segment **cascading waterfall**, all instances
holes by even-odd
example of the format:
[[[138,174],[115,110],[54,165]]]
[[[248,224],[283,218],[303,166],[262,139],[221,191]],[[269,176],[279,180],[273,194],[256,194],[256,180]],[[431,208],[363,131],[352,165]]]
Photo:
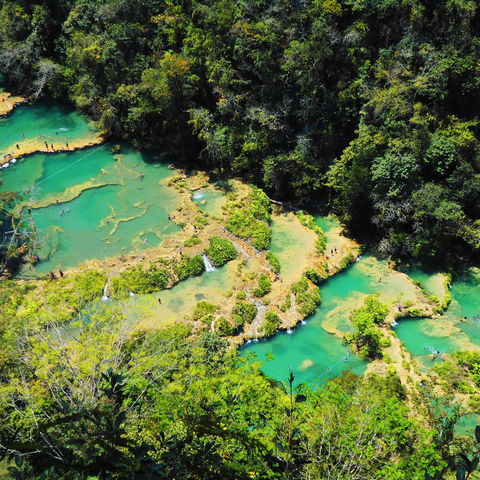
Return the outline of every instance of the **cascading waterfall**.
[[[109,279],[107,279],[107,281],[105,285],[103,290],[103,294],[101,299],[104,303],[105,302],[109,300],[108,292],[108,289]]]
[[[216,269],[212,264],[207,256],[203,254],[202,257],[204,264],[206,273],[207,272],[211,272],[216,271]]]

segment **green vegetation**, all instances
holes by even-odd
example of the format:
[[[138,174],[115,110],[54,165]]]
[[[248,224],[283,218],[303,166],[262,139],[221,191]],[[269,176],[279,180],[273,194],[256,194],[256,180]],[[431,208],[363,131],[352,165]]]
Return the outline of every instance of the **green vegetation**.
[[[3,462],[5,479],[58,480],[97,478],[162,478],[164,471],[172,478],[209,479],[219,478],[248,479],[254,471],[259,478],[269,479],[344,478],[393,478],[424,479],[427,475],[447,471],[447,460],[459,452],[452,434],[454,423],[433,418],[431,428],[411,417],[399,379],[392,375],[382,379],[373,375],[365,381],[349,372],[314,392],[293,383],[290,390],[260,374],[258,363],[246,361],[228,349],[225,341],[208,331],[193,339],[189,329],[181,325],[151,333],[131,332],[119,315],[94,316],[90,324],[81,326],[73,339],[58,339],[54,345],[44,337],[32,334],[23,345],[23,355],[12,358],[12,364],[1,363],[9,374],[0,376],[0,403]],[[3,353],[13,337],[1,337]],[[327,454],[332,448],[336,453],[334,457]],[[459,451],[469,454],[468,447]]]
[[[316,251],[318,255],[322,255],[325,251],[326,247],[326,238],[324,233],[322,229],[317,225],[313,216],[308,214],[306,214],[302,211],[298,211],[296,214],[301,224],[315,232],[317,236],[316,243]]]
[[[350,320],[355,330],[350,334],[346,334],[344,338],[345,343],[356,346],[354,347],[362,357],[373,359],[382,357],[382,348],[390,346],[390,340],[382,332],[379,327],[384,324],[385,318],[388,312],[388,308],[380,302],[376,296],[368,296],[365,300],[363,306],[351,313]]]
[[[355,262],[355,257],[353,253],[350,252],[342,258],[339,263],[339,269],[340,271],[345,269],[350,265]]]
[[[418,420],[411,414],[399,379],[392,372],[385,377],[371,375],[364,380],[348,372],[313,392],[301,385],[288,391],[279,383],[263,375],[254,359],[247,360],[228,348],[225,340],[208,331],[193,335],[188,325],[178,325],[157,331],[139,332],[130,319],[112,303],[94,313],[89,309],[89,322],[73,321],[74,335],[68,330],[56,329],[54,338],[44,329],[52,323],[41,323],[61,306],[81,305],[82,301],[99,300],[106,277],[93,269],[71,277],[39,282],[37,286],[12,282],[2,283],[0,290],[0,402],[2,453],[0,471],[6,480],[54,478],[60,480],[99,478],[159,478],[157,472],[168,472],[169,478],[213,479],[218,478],[250,478],[252,470],[262,478],[283,480],[290,479],[323,478],[328,475],[344,478],[358,474],[362,478],[403,478],[423,480],[437,471],[438,477],[447,480],[447,464],[456,470],[472,459],[477,445],[457,441],[453,434],[456,416],[439,416],[437,407],[431,409],[433,393],[426,384],[415,406],[427,416]],[[236,326],[223,317],[214,318],[217,306],[199,301],[193,316],[210,325],[222,336],[232,335],[256,316],[256,306],[248,302],[238,302],[231,313]],[[377,326],[384,318],[385,308],[371,296],[362,309]],[[458,362],[472,371],[472,386],[477,382],[478,353],[458,355]],[[278,315],[270,310],[265,316],[264,333],[272,335],[281,323]],[[309,281],[304,276],[295,286],[295,296],[309,291]],[[332,449],[336,451],[335,459],[327,453]]]
[[[275,334],[277,330],[281,324],[281,319],[276,313],[272,311],[268,311],[265,316],[265,320],[263,326],[263,332],[266,337],[269,337]]]
[[[444,358],[442,363],[435,365],[434,369],[440,378],[442,386],[449,391],[457,392],[465,394],[478,394],[478,389],[480,386],[480,353],[475,351],[458,351],[448,357]]]
[[[185,247],[189,247],[197,245],[201,243],[201,240],[195,235],[193,235],[186,240],[185,239],[184,245]]]
[[[177,265],[176,270],[177,275],[179,280],[183,280],[191,276],[197,276],[201,274],[204,270],[204,263],[201,255],[196,255],[192,257],[184,256],[181,262]]]
[[[207,217],[205,216],[200,215],[195,218],[195,222],[192,224],[194,225],[196,229],[200,230],[204,228],[205,226],[209,224],[209,221]]]
[[[228,240],[220,237],[214,236],[209,239],[209,246],[204,252],[210,260],[212,264],[216,267],[221,267],[229,261],[235,259],[237,256],[237,252],[233,244]]]
[[[157,148],[197,169],[199,164],[230,176],[239,175],[263,187],[272,198],[303,204],[320,201],[328,203],[354,233],[378,233],[378,245],[384,254],[409,256],[453,264],[459,254],[471,255],[478,251],[480,202],[478,118],[480,86],[476,81],[479,59],[477,18],[480,6],[472,0],[429,1],[343,0],[313,1],[294,5],[280,2],[274,9],[270,1],[242,2],[207,0],[193,2],[137,0],[133,3],[108,0],[0,1],[0,71],[11,86],[35,98],[45,92],[73,102],[107,130],[144,146]],[[232,219],[231,228],[249,237],[260,248],[266,248],[268,237],[266,228],[257,223],[251,238],[242,214]]]
[[[230,213],[225,228],[235,235],[252,243],[253,246],[259,250],[264,250],[268,249],[271,238],[271,232],[269,227],[271,208],[270,201],[266,194],[258,188],[253,187],[250,195],[245,199],[238,203],[229,204]]]
[[[236,328],[224,317],[220,317],[216,320],[215,331],[221,336],[230,336],[235,334]]]
[[[238,301],[234,306],[232,310],[232,317],[239,331],[242,330],[245,323],[251,323],[255,318],[257,314],[257,307],[253,303],[246,301]]]
[[[269,277],[265,274],[261,273],[258,278],[258,287],[254,289],[253,295],[256,297],[262,297],[271,292],[271,281]]]
[[[0,192],[0,275],[8,277],[13,276],[23,261],[27,261],[32,258],[29,254],[35,245],[36,239],[36,231],[30,227],[31,220],[30,215],[23,214],[20,218],[14,218],[11,211],[15,204],[22,199],[21,195],[17,193],[7,192]],[[2,183],[0,179],[0,188]]]
[[[87,271],[55,280],[46,280],[39,282],[36,286],[27,284],[21,285],[14,282],[1,284],[0,305],[4,324],[20,325],[24,322],[28,323],[30,328],[43,328],[61,325],[73,319],[92,301],[100,299],[107,277],[96,270],[87,270]]]
[[[296,304],[297,310],[305,317],[313,314],[321,301],[320,290],[316,285],[310,285],[306,276],[302,276],[300,280],[292,285],[291,292],[295,294]]]
[[[138,147],[155,149],[188,169],[206,168],[220,178],[241,177],[258,185],[247,198],[228,197],[226,228],[259,250],[269,249],[271,198],[301,207],[314,205],[334,211],[353,236],[372,239],[381,254],[455,266],[464,261],[477,264],[480,247],[480,34],[480,4],[472,0],[255,0],[0,0],[0,73],[8,88],[36,99],[45,94],[75,104],[112,137],[129,139]],[[0,477],[9,480],[113,480],[134,479],[231,480],[381,479],[404,480],[473,480],[478,473],[479,426],[471,442],[455,436],[456,408],[435,398],[436,388],[396,377],[394,356],[384,358],[385,375],[360,378],[348,372],[315,390],[296,384],[292,371],[287,386],[265,376],[254,356],[247,361],[229,346],[239,339],[228,339],[257,317],[257,307],[240,292],[228,320],[213,303],[199,302],[191,315],[205,325],[181,324],[159,330],[139,331],[135,316],[127,316],[120,302],[99,302],[104,285],[115,299],[134,293],[152,293],[203,271],[201,255],[132,266],[112,278],[96,270],[24,283],[4,280],[0,286]],[[390,340],[384,333],[387,308],[373,295],[350,317],[354,330],[344,340],[367,359],[379,359]],[[18,198],[6,192],[0,193],[0,260],[3,273],[11,274],[36,243],[27,221],[12,219],[8,210]],[[459,351],[435,367],[440,385],[451,393],[467,394],[470,408],[480,410],[480,353]],[[318,285],[329,272],[310,269],[287,291],[279,310],[286,313],[293,303],[300,315],[311,315],[321,300]],[[205,253],[217,268],[238,256],[232,242],[213,236]],[[325,236],[311,216],[298,212],[299,222],[316,232],[316,252],[325,252]],[[282,321],[274,311],[266,312],[263,333],[273,335]],[[268,275],[259,276],[255,295],[263,296],[272,288]],[[199,214],[192,223],[199,231],[209,224],[209,216]],[[347,268],[356,258],[351,252],[340,261],[339,270]],[[431,297],[440,313],[450,302],[448,291],[441,302]],[[277,258],[267,252],[267,258],[276,274],[281,269]],[[198,245],[199,237],[191,236],[184,246]],[[247,271],[242,277],[252,280],[257,273]],[[416,368],[404,361],[403,368]]]
[[[196,320],[202,320],[205,316],[210,316],[218,310],[218,306],[213,304],[211,304],[205,301],[202,301],[198,302],[195,308],[193,315],[193,319]]]
[[[280,262],[276,255],[271,252],[267,252],[266,257],[268,262],[269,262],[272,267],[272,268],[275,273],[279,273],[281,269],[281,267]]]
[[[307,269],[305,273],[305,277],[313,283],[313,284],[318,285],[328,278],[328,274],[325,274],[317,271],[313,269]]]
[[[165,269],[161,269],[157,266],[152,264],[146,271],[139,265],[130,267],[119,275],[117,278],[112,278],[111,289],[114,296],[123,297],[130,291],[143,294],[156,292],[166,287],[169,279],[168,273]]]

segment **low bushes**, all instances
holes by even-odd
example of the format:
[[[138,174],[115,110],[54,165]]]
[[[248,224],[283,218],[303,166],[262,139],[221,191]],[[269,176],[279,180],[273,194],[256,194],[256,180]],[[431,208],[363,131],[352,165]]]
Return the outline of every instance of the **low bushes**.
[[[201,301],[199,302],[198,302],[193,313],[193,319],[196,320],[202,320],[206,317],[208,316],[210,318],[214,312],[215,313],[218,309],[218,306],[207,302],[205,301]]]
[[[267,294],[271,292],[271,280],[266,274],[262,273],[259,275],[258,282],[258,287],[254,289],[253,295],[256,297],[262,297]]]
[[[159,268],[152,264],[147,270],[143,270],[141,265],[132,266],[132,267],[121,273],[120,277],[123,279],[125,287],[129,290],[135,293],[139,293],[143,294],[152,293],[167,287],[169,277],[167,271]],[[121,282],[118,282],[120,287]]]
[[[355,262],[355,257],[353,253],[350,252],[340,260],[339,265],[339,269],[340,271],[346,269],[347,267]]]
[[[316,285],[318,285],[325,280],[329,276],[312,269],[308,269],[305,273],[305,275],[310,281]]]
[[[238,330],[242,329],[245,323],[251,323],[255,318],[257,314],[257,308],[254,304],[249,302],[239,301],[234,306],[232,310],[232,317]]]
[[[280,262],[276,255],[271,252],[267,252],[266,257],[267,261],[269,262],[272,267],[272,268],[275,273],[279,273],[281,268]]]
[[[275,334],[275,333],[280,326],[281,324],[281,320],[280,318],[276,313],[272,311],[268,311],[265,317],[265,321],[263,325],[263,331],[265,336],[269,337]]]
[[[350,320],[355,330],[344,337],[344,342],[351,345],[354,345],[361,357],[372,359],[383,357],[382,349],[390,345],[390,339],[383,334],[378,325],[383,325],[388,311],[387,307],[380,302],[377,297],[372,295],[367,297],[362,307],[352,312],[350,316]]]
[[[215,330],[219,335],[224,336],[229,336],[234,335],[235,331],[236,331],[236,327],[232,325],[231,324],[225,317],[220,317],[216,320],[215,329]]]
[[[314,313],[321,300],[320,292],[319,288],[315,285],[310,286],[308,280],[306,276],[302,276],[300,280],[292,285],[291,290],[292,293],[295,294],[296,302],[298,311],[304,316],[308,316]]]
[[[176,273],[179,280],[183,280],[191,276],[197,276],[201,274],[205,269],[203,260],[201,255],[196,255],[192,257],[184,256],[182,260],[176,267]]]
[[[208,257],[213,265],[217,267],[223,266],[227,262],[236,258],[238,254],[233,244],[228,240],[221,237],[214,236],[209,239],[209,246],[204,252]]]
[[[233,205],[234,211],[229,217],[226,224],[226,229],[238,237],[248,241],[259,250],[267,250],[270,243],[271,237],[271,233],[269,225],[270,220],[271,208],[269,199],[265,193],[260,189],[252,186],[252,192],[243,203],[238,203]]]

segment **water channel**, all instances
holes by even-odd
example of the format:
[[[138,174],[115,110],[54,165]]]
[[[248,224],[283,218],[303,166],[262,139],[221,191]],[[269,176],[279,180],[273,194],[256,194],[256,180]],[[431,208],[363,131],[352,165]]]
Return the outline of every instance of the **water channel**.
[[[127,145],[122,145],[119,152],[112,153],[113,145],[107,144],[70,152],[32,154],[0,170],[3,190],[23,193],[23,215],[31,217],[39,230],[38,265],[30,268],[30,273],[40,274],[54,269],[73,267],[88,259],[97,259],[158,246],[164,239],[178,231],[179,227],[169,219],[169,214],[177,208],[180,195],[163,181],[175,173],[160,155],[141,153]],[[350,330],[349,315],[367,294],[378,294],[386,302],[404,301],[414,297],[414,287],[407,277],[393,274],[385,262],[367,254],[345,271],[326,281],[321,287],[322,303],[313,316],[291,331],[279,333],[269,340],[248,343],[242,350],[242,354],[255,353],[260,360],[265,361],[264,372],[284,381],[292,367],[298,381],[319,385],[347,368],[361,374],[366,369],[366,362],[350,352],[332,332],[345,332]],[[453,280],[451,287],[452,304],[440,320],[420,319],[401,320],[395,328],[399,338],[426,369],[438,358],[432,352],[448,353],[463,348],[478,349],[480,344],[480,316],[479,269],[474,269]],[[9,116],[0,120],[0,154],[9,153],[16,143],[46,138],[68,142],[95,133],[92,125],[71,108],[55,105],[46,101],[28,106],[20,106]],[[188,315],[197,301],[202,300],[218,303],[235,282],[233,272],[227,267],[185,281],[168,291],[135,299],[136,308],[142,309],[145,326],[155,326],[155,318],[161,315],[168,321]],[[282,264],[282,275],[290,279],[301,275],[296,254],[306,247],[287,221],[272,224],[272,249]],[[210,215],[219,217],[227,195],[213,185],[193,193],[193,200]],[[428,291],[440,297],[442,291],[438,274],[412,269],[407,273]],[[317,223],[325,230],[330,249],[340,238],[332,232],[339,226],[333,218],[317,217]],[[161,294],[162,304],[157,301]]]

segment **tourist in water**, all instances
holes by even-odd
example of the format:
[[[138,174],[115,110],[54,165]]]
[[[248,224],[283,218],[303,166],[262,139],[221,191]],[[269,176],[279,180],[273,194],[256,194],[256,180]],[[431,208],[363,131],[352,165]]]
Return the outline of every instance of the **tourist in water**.
[[[162,302],[160,296],[158,299],[158,302],[161,306]]]
[[[16,145],[17,150],[18,149],[20,149],[20,147],[18,143]]]

